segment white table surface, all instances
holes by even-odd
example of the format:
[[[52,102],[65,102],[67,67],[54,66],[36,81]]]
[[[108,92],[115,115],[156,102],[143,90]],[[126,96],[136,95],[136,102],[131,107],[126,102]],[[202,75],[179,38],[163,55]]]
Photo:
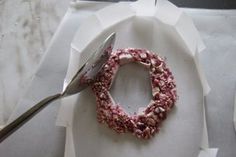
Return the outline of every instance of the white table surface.
[[[236,156],[236,137],[233,125],[233,109],[234,95],[236,80],[236,63],[234,60],[236,56],[236,11],[222,11],[192,10],[186,10],[188,14],[192,17],[207,47],[205,51],[201,56],[201,62],[212,90],[207,97],[207,103],[206,107],[210,146],[219,148],[219,157],[231,157]],[[57,112],[60,102],[56,101],[44,110],[0,145],[0,156],[8,157],[35,156],[42,156],[59,157],[64,155],[64,151],[65,129],[55,126],[55,121]],[[66,71],[69,53],[68,48],[70,41],[63,41],[63,35],[69,35],[72,39],[73,34],[57,34],[57,36],[49,46],[46,52],[46,55],[37,73],[37,74],[41,79],[34,78],[25,94],[24,98],[20,101],[17,109],[11,118],[12,120],[29,107],[44,97],[60,91]],[[61,45],[61,51],[54,52],[55,49],[54,44],[57,42],[63,43]],[[51,69],[55,68],[55,62],[59,73],[50,73]],[[48,84],[38,85],[42,79],[47,79]],[[77,26],[71,26],[71,29],[76,29]],[[57,79],[51,79],[58,75]],[[61,25],[58,30],[63,29]],[[54,64],[52,65],[52,59]]]

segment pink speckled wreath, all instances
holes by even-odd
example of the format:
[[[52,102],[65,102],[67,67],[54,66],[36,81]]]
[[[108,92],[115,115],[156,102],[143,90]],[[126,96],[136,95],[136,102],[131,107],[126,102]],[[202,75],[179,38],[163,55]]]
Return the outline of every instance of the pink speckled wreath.
[[[162,121],[166,119],[168,113],[174,105],[176,101],[177,97],[176,90],[176,85],[174,81],[174,78],[170,70],[166,67],[166,63],[162,58],[157,55],[146,50],[142,49],[126,48],[128,49],[120,49],[116,51],[111,53],[111,56],[98,75],[92,86],[92,89],[96,97],[97,107],[97,118],[100,123],[105,123],[112,129],[119,133],[131,132],[134,135],[139,138],[148,139],[152,137],[159,131]],[[152,90],[152,99],[151,101],[143,112],[138,114],[133,115],[129,115],[122,107],[114,102],[109,92],[112,82],[119,67],[130,62],[135,62],[145,66],[149,70]]]

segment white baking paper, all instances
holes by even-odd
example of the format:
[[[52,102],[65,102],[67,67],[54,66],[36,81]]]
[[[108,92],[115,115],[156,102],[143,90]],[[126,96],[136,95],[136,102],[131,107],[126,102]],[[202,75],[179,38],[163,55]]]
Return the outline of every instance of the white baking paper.
[[[86,52],[92,52],[104,38],[108,34],[113,31],[117,31],[117,42],[116,47],[138,47],[145,48],[159,52],[163,56],[167,58],[168,64],[176,75],[177,84],[181,84],[185,86],[178,86],[179,95],[183,95],[187,94],[186,99],[181,96],[176,109],[170,116],[164,125],[161,133],[149,145],[145,145],[141,142],[135,142],[135,143],[144,148],[140,151],[134,144],[133,137],[128,137],[118,136],[104,126],[98,125],[96,121],[94,97],[88,89],[78,96],[73,96],[64,101],[67,105],[70,103],[76,105],[74,117],[69,118],[75,121],[70,124],[71,120],[65,126],[71,126],[73,131],[72,135],[75,148],[76,156],[82,156],[84,152],[88,156],[97,155],[98,151],[101,157],[105,153],[112,154],[112,156],[121,155],[117,149],[128,150],[123,153],[133,152],[133,155],[139,156],[146,155],[148,149],[152,154],[156,151],[164,156],[174,154],[172,155],[188,156],[197,155],[201,137],[203,125],[203,107],[198,103],[203,102],[203,95],[200,80],[198,76],[198,70],[195,66],[194,61],[194,57],[195,53],[190,51],[197,48],[201,49],[204,47],[198,34],[194,37],[194,42],[185,43],[185,39],[189,39],[184,35],[184,31],[181,32],[181,22],[178,26],[178,29],[175,28],[176,22],[178,23],[178,19],[184,18],[183,13],[179,13],[179,17],[174,16],[174,25],[171,25],[158,18],[153,21],[153,11],[148,11],[142,15],[139,11],[134,10],[143,0],[129,7],[127,3],[120,3],[97,12],[87,20],[79,29],[72,45],[71,61],[69,67],[67,78],[68,81],[81,64],[90,55]],[[128,104],[136,104],[135,100],[130,102],[126,100],[127,96],[125,96],[128,89],[134,89],[134,81],[130,76],[124,75],[131,71],[134,73],[135,65],[122,70],[114,84],[113,93],[115,98],[119,101],[124,101]],[[133,90],[137,92],[129,92],[129,96],[135,97],[142,95],[147,99],[149,90],[145,84],[142,84],[137,88],[145,90]],[[124,77],[130,79],[130,88],[119,88]],[[168,7],[176,9],[172,4],[163,2],[164,9],[159,6],[160,11],[166,11]],[[179,142],[183,143],[182,149],[172,145],[176,142],[171,142],[174,138],[177,143],[179,137]],[[122,9],[122,15],[118,15],[109,19],[112,21],[110,24],[107,12],[116,15]],[[186,23],[185,29],[193,29],[192,33],[196,31],[190,20],[190,23]],[[184,118],[184,115],[193,116],[190,120]],[[169,18],[163,18],[171,23],[171,14]],[[131,111],[141,106],[132,106]],[[162,17],[157,10],[156,15]],[[138,81],[147,82],[147,81],[136,80],[136,86]],[[95,30],[90,26],[96,26]],[[135,75],[140,76],[142,72]],[[191,133],[198,134],[193,136]],[[87,147],[91,148],[88,152]],[[189,111],[195,111],[194,114]],[[127,138],[132,140],[126,141]],[[170,150],[166,151],[167,147]],[[114,144],[116,149],[114,150]]]

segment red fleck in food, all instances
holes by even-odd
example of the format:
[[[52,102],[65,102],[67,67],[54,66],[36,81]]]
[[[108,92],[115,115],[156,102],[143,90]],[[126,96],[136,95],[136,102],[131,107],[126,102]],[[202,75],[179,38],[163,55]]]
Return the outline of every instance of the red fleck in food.
[[[157,55],[147,50],[141,49],[127,48],[129,49],[119,49],[116,51],[111,53],[110,57],[103,67],[94,81],[92,85],[92,89],[96,97],[97,107],[97,116],[98,122],[102,123],[106,123],[108,127],[114,130],[118,133],[124,133],[129,132],[139,138],[145,139],[149,139],[155,135],[160,129],[161,124],[166,118],[168,113],[174,105],[177,99],[176,86],[173,75],[170,70],[166,65],[164,59]],[[129,115],[120,105],[115,103],[112,98],[109,92],[112,82],[119,67],[130,62],[136,62],[140,64],[145,66],[149,71],[153,97],[151,101],[144,110],[144,111],[134,115]]]

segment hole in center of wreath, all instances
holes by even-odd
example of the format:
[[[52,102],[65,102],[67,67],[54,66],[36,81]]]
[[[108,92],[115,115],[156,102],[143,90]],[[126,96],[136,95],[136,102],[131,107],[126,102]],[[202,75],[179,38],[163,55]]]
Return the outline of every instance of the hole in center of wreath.
[[[146,108],[152,98],[151,86],[151,82],[149,73],[149,69],[139,64],[135,63],[129,63],[120,67],[117,72],[115,78],[111,87],[110,92],[115,102],[125,109],[127,113],[132,114],[138,113],[139,108]]]

